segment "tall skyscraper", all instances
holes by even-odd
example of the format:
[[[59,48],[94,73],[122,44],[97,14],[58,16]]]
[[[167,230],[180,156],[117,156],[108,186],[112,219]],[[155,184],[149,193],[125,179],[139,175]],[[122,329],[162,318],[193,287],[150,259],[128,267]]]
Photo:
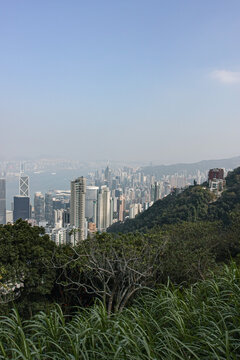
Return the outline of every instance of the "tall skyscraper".
[[[0,224],[6,224],[6,180],[2,178],[0,180]]]
[[[109,166],[107,166],[104,172],[104,177],[107,182],[109,182],[110,178],[110,171]]]
[[[108,187],[106,186],[102,186],[98,193],[97,214],[97,227],[100,232],[105,231],[111,224],[112,219],[111,212],[111,204],[110,191]]]
[[[100,232],[104,230],[103,227],[103,201],[102,190],[100,189],[98,194],[97,205],[97,223],[96,223],[98,231],[100,231]]]
[[[118,219],[119,221],[123,221],[124,219],[125,202],[125,199],[123,195],[120,195],[119,199],[117,201],[117,205]]]
[[[45,219],[49,225],[53,225],[54,224],[53,215],[53,194],[50,192],[49,192],[45,194]]]
[[[93,219],[95,214],[94,213],[94,202],[98,200],[97,199],[99,187],[95,186],[87,186],[86,189],[86,197],[85,214],[86,218],[94,222]]]
[[[44,210],[44,197],[41,192],[36,192],[34,198],[34,210],[35,218],[38,224],[39,224],[40,221],[44,221],[45,217]]]
[[[19,183],[19,194],[20,196],[29,197],[29,177],[26,175],[21,174],[20,176]]]
[[[86,178],[82,177],[80,177],[70,182],[72,183],[71,184],[71,190],[70,211],[70,224],[78,229],[77,236],[77,240],[84,240],[85,236],[84,234],[85,224],[85,208],[86,186]]]
[[[161,187],[159,183],[155,181],[154,185],[151,186],[151,200],[155,202],[161,198]]]
[[[93,201],[93,216],[92,221],[93,223],[97,224],[97,202],[98,204],[97,200],[95,201]]]
[[[14,203],[13,220],[14,222],[18,219],[20,218],[24,220],[29,219],[30,217],[30,198],[25,196],[14,196]]]

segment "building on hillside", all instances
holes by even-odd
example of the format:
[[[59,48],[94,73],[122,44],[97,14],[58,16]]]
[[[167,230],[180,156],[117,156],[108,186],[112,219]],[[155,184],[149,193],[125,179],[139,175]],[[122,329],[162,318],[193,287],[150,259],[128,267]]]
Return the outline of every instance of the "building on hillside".
[[[208,182],[210,190],[211,191],[215,193],[217,194],[215,195],[220,195],[224,188],[225,184],[224,173],[224,169],[218,168],[213,168],[215,169],[210,169],[208,175]]]
[[[208,175],[208,181],[212,181],[216,179],[220,180],[224,180],[224,169],[220,168],[213,168],[215,169],[210,169]]]

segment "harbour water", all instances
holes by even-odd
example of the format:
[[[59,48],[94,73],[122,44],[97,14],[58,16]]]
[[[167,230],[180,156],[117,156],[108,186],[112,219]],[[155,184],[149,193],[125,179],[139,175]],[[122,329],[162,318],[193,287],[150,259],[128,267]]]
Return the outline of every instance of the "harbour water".
[[[56,189],[65,190],[70,190],[70,181],[80,176],[86,176],[90,169],[84,168],[79,169],[67,170],[60,170],[55,172],[49,171],[40,172],[36,172],[26,173],[29,177],[31,203],[33,204],[34,197],[34,193],[41,191],[44,195],[47,191]],[[11,211],[11,204],[13,201],[13,196],[19,194],[19,176],[12,176],[7,178],[6,186],[7,198],[7,209]]]

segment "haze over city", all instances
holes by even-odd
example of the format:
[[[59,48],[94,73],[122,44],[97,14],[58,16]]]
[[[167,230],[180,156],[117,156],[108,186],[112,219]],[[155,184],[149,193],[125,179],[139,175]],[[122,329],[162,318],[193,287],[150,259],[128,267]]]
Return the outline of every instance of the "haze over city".
[[[154,161],[160,163],[193,162],[204,159],[225,158],[239,155],[240,110],[239,105],[240,77],[240,50],[238,46],[240,28],[239,17],[240,1],[203,1],[199,2],[185,1],[98,1],[18,1],[1,2],[0,11],[0,79],[0,114],[1,132],[0,159],[39,157],[43,155],[88,161],[101,159],[135,161]]]
[[[215,359],[222,360],[240,360],[240,166],[240,98],[240,0],[40,0],[7,0],[0,3],[0,359],[20,359],[157,360]]]

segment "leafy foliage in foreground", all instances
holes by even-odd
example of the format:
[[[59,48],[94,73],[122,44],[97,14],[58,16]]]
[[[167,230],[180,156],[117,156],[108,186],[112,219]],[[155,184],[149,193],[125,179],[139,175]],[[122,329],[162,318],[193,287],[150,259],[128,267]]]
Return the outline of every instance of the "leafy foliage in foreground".
[[[162,287],[158,292],[148,292],[135,303],[132,307],[109,317],[103,305],[97,304],[89,309],[80,309],[71,320],[64,317],[59,306],[48,314],[41,312],[31,320],[22,322],[16,311],[13,311],[10,317],[0,317],[0,359],[26,359],[30,360],[43,359],[64,360],[69,359],[84,360],[129,359],[133,360],[140,359],[152,360],[157,359],[175,360],[198,359],[236,360],[240,358],[240,270],[234,263],[229,267],[225,266],[224,274],[216,276],[212,279],[199,282],[187,289],[182,289],[169,284]]]
[[[83,297],[90,299],[99,298],[107,308],[110,315],[113,312],[121,312],[123,309],[135,295],[147,287],[152,287],[156,284],[161,262],[161,257],[166,245],[163,239],[152,236],[147,237],[143,235],[115,236],[106,234],[99,234],[92,239],[88,239],[82,242],[72,250],[72,256],[68,253],[68,258],[61,257],[62,265],[58,266],[62,271],[58,278],[58,283],[64,287],[66,292],[70,291],[72,295],[79,298],[79,300]]]
[[[172,283],[189,285],[199,280],[208,278],[212,271],[216,272],[220,271],[224,263],[229,263],[231,258],[235,258],[240,252],[240,222],[226,230],[220,222],[187,222],[180,224],[172,225],[143,234],[139,233],[114,235],[110,234],[102,234],[81,243],[75,248],[62,248],[61,256],[58,263],[58,276],[57,281],[62,288],[65,299],[64,303],[70,308],[76,304],[85,306],[93,303],[96,298],[100,299],[107,307],[109,312],[121,311],[124,307],[129,305],[134,297],[142,291],[146,286],[153,289],[170,280]]]
[[[149,233],[119,234],[98,234],[92,239],[88,239],[74,247],[67,246],[57,247],[49,239],[47,235],[38,236],[42,229],[37,227],[32,227],[25,222],[19,221],[13,225],[0,226],[0,274],[2,278],[0,282],[1,289],[5,290],[4,284],[15,284],[22,283],[21,287],[7,293],[7,304],[0,295],[0,315],[7,315],[14,305],[24,319],[30,318],[39,311],[51,308],[55,302],[62,307],[64,314],[73,314],[75,306],[88,307],[98,299],[102,301],[109,313],[120,312],[134,300],[146,287],[154,289],[170,281],[176,285],[183,284],[187,286],[211,276],[211,272],[219,273],[224,263],[228,264],[231,258],[236,259],[240,251],[240,215],[235,214],[230,225],[227,229],[221,222],[188,222],[156,228]]]
[[[46,308],[46,303],[49,301],[55,278],[55,271],[47,269],[45,265],[52,257],[53,252],[56,246],[44,232],[44,228],[29,225],[26,221],[19,220],[14,224],[0,225],[0,258],[1,282],[8,288],[13,288],[9,295],[15,299],[16,303],[29,317],[34,312]],[[0,313],[4,312],[6,307],[1,306]]]

